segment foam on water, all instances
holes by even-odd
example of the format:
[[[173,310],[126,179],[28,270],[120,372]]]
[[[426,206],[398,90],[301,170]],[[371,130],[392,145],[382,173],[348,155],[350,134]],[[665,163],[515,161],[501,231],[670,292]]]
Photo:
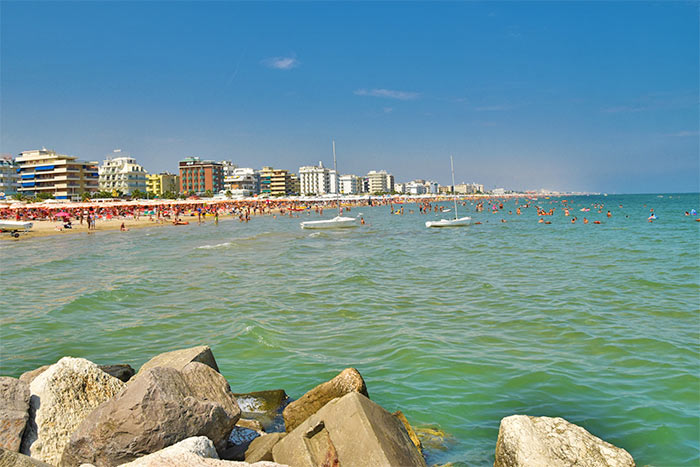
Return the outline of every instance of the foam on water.
[[[371,397],[390,411],[401,409],[413,425],[440,428],[447,433],[428,448],[428,463],[464,462],[468,465],[491,465],[500,418],[516,413],[561,416],[630,451],[639,465],[683,465],[699,463],[700,312],[700,224],[682,213],[700,205],[699,195],[654,195],[567,198],[579,221],[572,225],[558,208],[549,225],[539,224],[533,207],[515,216],[515,202],[507,202],[502,213],[475,212],[472,203],[458,209],[482,225],[435,231],[423,227],[428,215],[389,215],[389,207],[362,208],[367,225],[342,232],[304,232],[296,218],[254,218],[247,224],[232,221],[112,234],[45,237],[0,245],[0,319],[0,374],[15,376],[69,354],[100,363],[127,363],[137,367],[158,352],[206,343],[212,346],[220,368],[235,392],[283,388],[294,398],[352,365],[366,378]],[[658,213],[658,221],[647,223],[650,207]],[[551,199],[530,203],[559,208]],[[600,214],[593,203],[607,204]]]

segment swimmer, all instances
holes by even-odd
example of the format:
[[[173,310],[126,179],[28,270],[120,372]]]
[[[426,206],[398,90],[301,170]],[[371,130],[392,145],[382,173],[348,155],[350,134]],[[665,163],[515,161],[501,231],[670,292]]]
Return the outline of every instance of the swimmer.
[[[608,209],[607,213],[607,217],[609,218],[613,216],[612,215],[610,211]]]
[[[597,224],[601,224],[601,221],[595,221],[592,223]]]
[[[585,217],[584,216],[583,222],[584,224],[588,224],[589,222],[587,218]]]

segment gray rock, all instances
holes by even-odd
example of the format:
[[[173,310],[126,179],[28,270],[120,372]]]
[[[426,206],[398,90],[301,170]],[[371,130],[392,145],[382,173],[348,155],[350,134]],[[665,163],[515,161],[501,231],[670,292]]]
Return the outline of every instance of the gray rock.
[[[166,367],[173,368],[179,371],[183,369],[189,362],[199,362],[209,366],[218,372],[219,369],[209,346],[199,346],[191,348],[177,350],[157,355],[143,365],[139,370],[136,377],[150,369],[157,367]]]
[[[501,420],[496,449],[494,467],[509,467],[542,466],[561,467],[575,465],[579,467],[633,467],[635,463],[631,455],[623,449],[614,446],[594,436],[584,429],[561,418],[539,417],[520,415],[512,415]]]
[[[19,379],[24,382],[28,385],[39,375],[48,369],[51,365],[44,365],[36,369],[28,371],[22,374]]]
[[[9,377],[0,377],[0,448],[16,452],[20,451],[22,436],[25,430],[29,416],[29,407],[30,393],[29,386],[25,383],[17,379]]]
[[[425,460],[414,445],[400,420],[358,392],[352,392],[330,402],[276,444],[273,448],[273,457],[276,462],[288,464],[297,467],[314,467],[324,465],[383,466],[425,466]]]
[[[353,368],[347,368],[330,381],[321,384],[306,393],[299,399],[291,403],[284,409],[283,414],[286,431],[289,433],[333,399],[340,397],[352,392],[357,392],[367,397],[369,397],[365,383],[359,372]]]
[[[227,437],[240,416],[234,397],[230,392],[228,384],[222,376],[207,365],[196,362],[185,365],[182,372],[170,367],[155,367],[132,379],[123,391],[99,407],[89,415],[73,434],[62,458],[62,463],[66,465],[78,465],[86,461],[101,466],[118,465],[157,451],[183,440],[195,436],[205,436],[212,440],[217,449],[224,449]]]
[[[130,365],[126,364],[116,364],[114,365],[99,365],[99,368],[103,371],[120,380],[123,382],[127,382],[135,373],[135,371]]]
[[[277,432],[264,435],[254,439],[250,444],[245,453],[245,462],[252,463],[260,461],[273,461],[273,456],[272,452],[274,447],[280,440],[286,436],[286,433],[281,433]]]
[[[6,450],[0,447],[0,467],[51,467],[50,465],[20,453]]]
[[[34,379],[30,385],[31,396],[30,401],[30,418],[22,442],[21,452],[48,463],[57,465],[72,433],[80,424],[99,404],[113,397],[125,384],[100,370],[94,363],[80,358],[64,357]]]

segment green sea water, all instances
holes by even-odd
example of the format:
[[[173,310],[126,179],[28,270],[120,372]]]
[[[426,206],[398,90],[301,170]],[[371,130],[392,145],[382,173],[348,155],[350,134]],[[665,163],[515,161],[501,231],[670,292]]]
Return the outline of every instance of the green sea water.
[[[470,203],[459,209],[483,224],[459,229],[425,229],[424,222],[441,216],[419,214],[416,205],[405,205],[405,216],[390,215],[388,206],[354,208],[350,214],[362,213],[368,225],[341,233],[301,231],[298,222],[312,217],[253,218],[248,225],[237,221],[66,236],[0,242],[0,374],[14,376],[69,355],[101,363],[129,363],[136,368],[156,353],[199,344],[211,344],[221,371],[236,392],[283,388],[294,398],[352,365],[365,377],[371,398],[389,410],[402,410],[413,425],[444,429],[447,436],[427,449],[428,463],[492,464],[500,418],[513,414],[560,416],[629,451],[639,465],[699,465],[700,453],[700,223],[683,212],[700,208],[698,194],[664,195],[584,196],[567,198],[579,221],[572,225],[564,215],[557,198],[529,201],[545,208],[557,207],[549,225],[539,224],[533,207],[516,216],[516,201],[508,201],[498,214],[476,212]],[[652,207],[659,218],[653,224],[646,221]],[[602,214],[591,205],[605,203]]]

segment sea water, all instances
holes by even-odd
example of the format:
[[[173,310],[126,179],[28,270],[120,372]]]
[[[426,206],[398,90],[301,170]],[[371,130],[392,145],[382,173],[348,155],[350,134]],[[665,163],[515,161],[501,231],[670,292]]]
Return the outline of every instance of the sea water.
[[[511,415],[560,416],[629,451],[640,465],[697,465],[700,461],[700,223],[683,213],[700,207],[698,194],[662,195],[584,196],[567,198],[575,224],[563,214],[561,198],[507,201],[499,212],[476,212],[473,204],[459,205],[459,212],[482,224],[452,229],[426,229],[424,223],[453,213],[420,215],[416,204],[404,204],[404,216],[392,215],[388,206],[354,208],[347,214],[364,216],[366,226],[338,232],[301,230],[298,222],[319,216],[253,218],[248,224],[231,221],[116,232],[60,236],[0,242],[1,374],[15,376],[68,355],[103,363],[129,363],[136,368],[152,356],[168,350],[203,344],[211,345],[220,368],[235,392],[282,388],[295,398],[347,367],[356,367],[365,378],[371,398],[390,411],[401,409],[413,425],[443,430],[446,435],[427,446],[428,463],[492,464],[500,418]],[[516,215],[516,206],[527,203],[557,210],[541,224],[533,206]],[[651,208],[659,219],[648,223]],[[605,204],[600,214],[594,204]]]

